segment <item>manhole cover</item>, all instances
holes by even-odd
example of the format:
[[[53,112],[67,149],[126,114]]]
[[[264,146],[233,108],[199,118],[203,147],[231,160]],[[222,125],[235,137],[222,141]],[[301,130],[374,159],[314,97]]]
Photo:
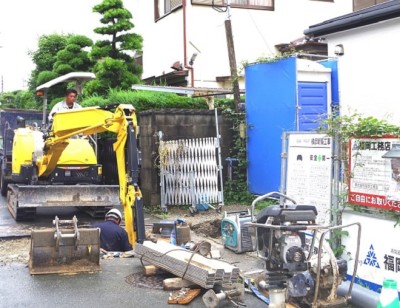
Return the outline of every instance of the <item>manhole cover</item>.
[[[175,277],[174,275],[170,274],[157,275],[149,276],[144,276],[143,273],[139,272],[140,273],[134,273],[126,277],[125,280],[127,283],[132,285],[136,287],[144,288],[157,289],[162,290],[163,288],[163,280],[169,278]]]

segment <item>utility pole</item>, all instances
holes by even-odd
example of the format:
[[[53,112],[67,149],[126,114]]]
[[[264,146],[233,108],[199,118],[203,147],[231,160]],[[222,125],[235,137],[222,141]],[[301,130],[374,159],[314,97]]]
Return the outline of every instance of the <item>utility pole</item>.
[[[225,21],[225,28],[227,44],[229,61],[230,65],[231,79],[234,99],[236,111],[238,111],[239,107],[240,99],[240,94],[238,78],[237,69],[236,59],[234,45],[230,15],[230,0],[227,0],[227,7],[226,11],[227,15],[227,19]]]

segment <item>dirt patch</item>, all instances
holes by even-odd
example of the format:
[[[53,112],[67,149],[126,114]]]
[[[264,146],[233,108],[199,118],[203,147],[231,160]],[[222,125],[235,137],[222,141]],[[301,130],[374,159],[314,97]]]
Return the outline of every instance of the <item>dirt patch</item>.
[[[28,264],[29,258],[30,242],[30,238],[22,238],[20,239],[4,240],[0,240],[0,266],[7,265],[13,263],[19,263]]]
[[[172,207],[168,208],[168,217],[163,219],[173,220],[178,218],[182,218],[190,225],[191,229],[194,233],[199,235],[216,239],[221,237],[221,232],[220,228],[221,224],[221,221],[224,217],[225,210],[226,212],[233,211],[245,210],[249,207],[242,205],[227,205],[222,207],[221,211],[219,212],[211,208],[206,211],[200,211],[192,216],[188,208],[178,207]]]
[[[201,223],[194,225],[192,225],[191,229],[195,232],[204,236],[214,238],[220,238],[221,236],[221,219],[215,219],[213,220]]]

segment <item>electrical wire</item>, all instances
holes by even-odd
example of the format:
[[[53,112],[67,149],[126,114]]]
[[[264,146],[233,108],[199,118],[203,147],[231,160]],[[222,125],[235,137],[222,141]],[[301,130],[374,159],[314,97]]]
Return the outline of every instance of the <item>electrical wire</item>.
[[[261,37],[262,40],[269,51],[270,53],[274,53],[273,52],[266,39],[263,34],[260,30],[250,11],[251,10],[246,10],[252,22],[258,33]]]

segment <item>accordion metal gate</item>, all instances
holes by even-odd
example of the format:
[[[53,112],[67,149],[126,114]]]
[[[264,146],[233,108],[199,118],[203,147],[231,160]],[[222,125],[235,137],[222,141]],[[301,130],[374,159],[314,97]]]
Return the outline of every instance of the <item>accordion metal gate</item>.
[[[164,212],[169,205],[191,205],[194,207],[200,203],[216,203],[223,204],[223,194],[222,189],[221,174],[220,154],[219,142],[218,138],[209,138],[184,139],[167,141],[160,140],[159,150],[160,166],[161,206]]]

